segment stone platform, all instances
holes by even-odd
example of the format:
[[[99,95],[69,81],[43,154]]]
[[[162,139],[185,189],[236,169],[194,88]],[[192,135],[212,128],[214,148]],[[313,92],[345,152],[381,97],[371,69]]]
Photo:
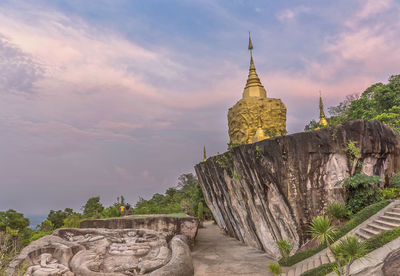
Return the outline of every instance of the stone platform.
[[[187,216],[189,217],[170,217],[159,215],[155,216],[141,217],[128,216],[110,219],[102,219],[86,220],[80,223],[80,228],[96,228],[119,229],[148,229],[160,232],[163,232],[170,236],[183,235],[187,237],[189,246],[193,246],[195,238],[197,234],[199,223],[198,218]]]
[[[43,237],[24,248],[21,252],[11,263],[7,271],[7,276],[20,275],[21,271],[27,269],[24,275],[41,276],[61,275],[68,276],[106,276],[146,275],[157,276],[178,275],[185,276],[193,275],[193,268],[190,251],[185,236],[179,235],[169,239],[167,234],[146,229],[79,229],[68,228],[64,229],[58,229],[51,235]]]

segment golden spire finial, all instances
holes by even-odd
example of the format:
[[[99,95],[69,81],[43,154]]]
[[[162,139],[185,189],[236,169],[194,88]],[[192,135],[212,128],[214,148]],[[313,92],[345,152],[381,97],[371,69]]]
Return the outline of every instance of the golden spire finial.
[[[319,91],[320,95],[319,100],[320,118],[319,125],[322,126],[327,126],[328,124],[327,120],[326,120],[323,108],[323,104],[321,91]]]
[[[252,54],[253,46],[251,39],[250,32],[249,33],[249,42],[248,49],[250,52],[250,64],[249,73],[247,81],[246,86],[243,93],[243,98],[254,97],[261,97],[266,98],[266,92],[256,72]]]
[[[207,159],[206,154],[206,148],[204,145],[203,152],[203,161],[204,163]]]

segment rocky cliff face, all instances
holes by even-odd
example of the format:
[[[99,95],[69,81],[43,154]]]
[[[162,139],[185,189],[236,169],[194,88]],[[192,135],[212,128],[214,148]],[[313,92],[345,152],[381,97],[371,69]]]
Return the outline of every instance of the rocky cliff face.
[[[253,247],[261,249],[275,257],[280,256],[274,241],[284,238],[294,241],[296,249],[308,239],[307,231],[309,223],[314,216],[323,214],[328,203],[335,201],[344,201],[343,189],[335,185],[337,181],[349,176],[352,168],[352,163],[345,149],[349,141],[355,141],[361,150],[360,162],[363,173],[379,175],[386,180],[395,172],[400,170],[400,137],[389,128],[378,122],[357,120],[335,127],[274,138],[247,145],[239,146],[224,154],[212,157],[194,167],[207,202],[219,226],[225,229],[227,233]]]

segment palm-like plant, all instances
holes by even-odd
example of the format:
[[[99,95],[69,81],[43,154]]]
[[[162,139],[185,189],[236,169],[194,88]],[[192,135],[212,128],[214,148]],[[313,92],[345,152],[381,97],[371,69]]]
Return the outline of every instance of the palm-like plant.
[[[290,240],[281,239],[276,242],[277,246],[280,251],[281,254],[284,259],[287,259],[289,256],[294,247],[293,242],[289,241]]]
[[[334,252],[340,261],[343,261],[345,264],[345,275],[348,276],[350,272],[350,267],[354,260],[365,255],[367,252],[367,247],[365,243],[363,242],[358,241],[358,239],[354,236],[346,236],[343,240],[339,241],[339,242],[333,249]]]
[[[270,271],[271,272],[275,275],[278,276],[280,275],[282,271],[280,265],[277,263],[270,263],[268,266],[268,267]]]
[[[331,243],[333,240],[333,235],[335,231],[331,225],[330,219],[326,216],[316,216],[318,217],[314,217],[310,224],[309,231],[314,239],[319,239],[321,244],[326,243],[328,248],[331,252],[335,259],[336,265],[337,263],[339,275],[343,275],[341,268],[340,263],[333,250],[332,249]]]

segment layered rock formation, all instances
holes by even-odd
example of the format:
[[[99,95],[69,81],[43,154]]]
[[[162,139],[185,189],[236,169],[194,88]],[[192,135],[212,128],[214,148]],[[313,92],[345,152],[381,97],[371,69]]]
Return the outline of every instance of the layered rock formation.
[[[41,276],[47,275],[84,276],[108,276],[145,275],[159,276],[176,275],[193,275],[193,269],[190,252],[184,236],[175,236],[169,242],[165,234],[150,230],[141,230],[125,229],[121,230],[99,229],[58,229],[52,235],[46,236],[32,243],[23,249],[19,256],[14,259],[7,270],[7,275],[21,275],[21,270],[27,270],[24,275]]]
[[[274,257],[278,257],[279,253],[275,245],[275,241],[284,238],[294,241],[296,249],[309,239],[307,232],[309,223],[314,216],[323,214],[327,204],[333,201],[344,201],[343,189],[335,185],[338,181],[348,177],[353,166],[345,148],[351,140],[362,150],[359,160],[363,173],[379,175],[386,180],[396,171],[400,171],[400,138],[389,128],[378,122],[357,120],[335,127],[274,138],[248,145],[239,146],[224,154],[212,157],[194,167],[208,205],[211,210],[219,226],[226,230],[228,234],[252,246],[263,250]]]

